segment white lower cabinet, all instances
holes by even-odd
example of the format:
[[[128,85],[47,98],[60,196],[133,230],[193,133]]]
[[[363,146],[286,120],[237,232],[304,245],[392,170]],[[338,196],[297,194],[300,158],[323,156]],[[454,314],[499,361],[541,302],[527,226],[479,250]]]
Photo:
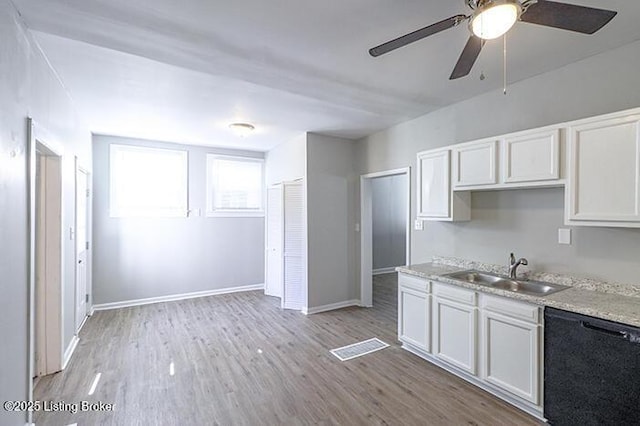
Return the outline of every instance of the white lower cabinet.
[[[477,325],[477,310],[476,306],[457,300],[447,298],[448,293],[442,290],[450,290],[442,284],[436,283],[434,287],[433,336],[434,343],[433,352],[436,357],[474,375],[476,374],[477,359],[476,355]],[[463,296],[468,290],[456,288],[456,292],[462,291]],[[475,299],[475,293],[470,291],[471,298]]]
[[[446,369],[534,415],[542,418],[542,338],[543,332],[541,308],[536,305],[504,297],[492,295],[453,285],[427,280],[404,274],[399,274],[398,325],[399,340],[403,342],[405,348]]]
[[[398,309],[399,316],[398,321],[398,336],[399,340],[427,352],[431,350],[431,296],[428,292],[429,290],[429,283],[425,280],[399,274]]]
[[[521,321],[492,311],[484,310],[482,314],[483,341],[482,352],[484,361],[482,378],[488,382],[516,396],[538,405],[539,401],[539,376],[540,328],[538,324]]]

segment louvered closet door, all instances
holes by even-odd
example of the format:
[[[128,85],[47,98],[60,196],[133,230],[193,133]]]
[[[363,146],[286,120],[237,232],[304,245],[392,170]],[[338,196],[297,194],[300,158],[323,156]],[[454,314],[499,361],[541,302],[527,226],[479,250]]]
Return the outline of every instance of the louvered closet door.
[[[267,206],[266,229],[266,263],[265,294],[282,298],[283,277],[283,194],[282,185],[275,185],[267,188]]]
[[[304,189],[301,182],[292,182],[283,184],[284,198],[284,251],[283,255],[284,263],[283,271],[284,275],[283,284],[282,308],[289,309],[301,310],[304,305],[304,296],[303,292],[304,278],[303,257],[304,231],[304,216],[303,203]]]

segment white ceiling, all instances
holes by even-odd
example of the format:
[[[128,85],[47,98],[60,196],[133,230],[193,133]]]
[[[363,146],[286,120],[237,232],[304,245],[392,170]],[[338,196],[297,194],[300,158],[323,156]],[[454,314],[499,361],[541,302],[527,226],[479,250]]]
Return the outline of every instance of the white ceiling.
[[[502,88],[502,41],[489,41],[469,77],[449,82],[448,78],[469,34],[464,24],[378,58],[369,57],[368,48],[452,15],[468,12],[464,0],[343,0],[339,2],[300,0],[181,0],[13,0],[94,132],[190,143],[266,150],[306,130],[355,139],[436,109],[493,90]],[[595,35],[589,36],[519,22],[508,35],[508,81],[515,82],[640,39],[640,2],[625,0],[570,0],[566,2],[619,11],[612,22]],[[259,129],[255,135],[237,140],[226,127],[231,121],[250,121]],[[482,81],[478,78],[482,70],[487,78]]]

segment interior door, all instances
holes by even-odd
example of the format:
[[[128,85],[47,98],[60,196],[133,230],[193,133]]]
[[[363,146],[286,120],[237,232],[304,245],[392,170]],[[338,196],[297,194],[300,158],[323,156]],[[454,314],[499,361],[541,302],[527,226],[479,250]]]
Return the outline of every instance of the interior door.
[[[35,245],[34,314],[34,376],[42,376],[54,373],[60,370],[62,365],[62,245],[62,179],[61,158],[38,144],[35,168],[35,205],[34,214],[35,230],[34,241]]]
[[[47,328],[46,307],[46,250],[45,243],[46,239],[44,233],[46,229],[46,158],[37,152],[36,167],[36,203],[35,244],[36,248],[35,255],[35,337],[36,341],[35,346],[35,366],[34,377],[44,376],[47,372],[47,345],[46,332]]]
[[[282,257],[283,253],[283,194],[282,185],[275,185],[267,188],[267,207],[266,230],[266,261],[265,294],[278,297],[282,297],[283,261]]]
[[[301,310],[305,303],[304,297],[305,277],[304,252],[305,231],[304,224],[304,188],[301,182],[283,183],[283,193],[284,201],[283,205],[284,229],[283,274],[282,308],[289,309]]]
[[[86,172],[77,167],[76,174],[76,310],[75,321],[76,330],[79,330],[87,314],[87,278],[88,240],[87,236],[88,188],[88,176]]]

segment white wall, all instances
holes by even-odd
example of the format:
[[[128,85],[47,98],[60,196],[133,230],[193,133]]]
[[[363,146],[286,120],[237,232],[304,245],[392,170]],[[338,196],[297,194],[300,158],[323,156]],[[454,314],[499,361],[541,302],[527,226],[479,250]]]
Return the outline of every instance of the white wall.
[[[356,157],[360,174],[417,165],[415,155],[419,151],[466,141],[640,106],[640,88],[637,71],[640,67],[640,42],[636,42],[550,72],[509,85],[507,96],[498,91],[474,98],[400,124],[360,140],[357,145]],[[640,229],[573,228],[574,243],[570,246],[557,245],[557,231],[563,220],[563,194],[561,189],[538,189],[494,192],[480,192],[472,194],[472,220],[467,223],[425,223],[425,231],[412,231],[412,264],[428,261],[432,255],[448,255],[501,264],[506,262],[509,251],[528,258],[531,268],[556,272],[564,272],[606,280],[637,283],[640,266],[637,259],[640,252]],[[415,220],[415,191],[412,191],[412,216]]]
[[[356,281],[355,243],[356,177],[353,171],[353,141],[307,133],[307,197],[308,219],[308,304],[310,308],[356,299]]]
[[[27,400],[28,366],[28,269],[27,153],[27,117],[31,115],[39,125],[49,131],[64,150],[63,163],[63,229],[67,230],[74,225],[75,180],[74,157],[87,169],[91,169],[91,151],[90,134],[77,115],[72,102],[25,27],[10,1],[0,0],[0,122],[0,242],[0,310],[2,317],[0,324],[0,400]],[[74,335],[74,243],[66,237],[63,248],[63,293],[64,297],[63,338],[66,347]],[[0,409],[0,425],[25,425],[26,413],[11,413]]]
[[[272,185],[285,181],[289,181],[305,177],[306,173],[307,139],[307,134],[302,134],[297,137],[289,141],[281,143],[265,154],[266,168],[265,172],[266,174],[265,180],[267,185]]]
[[[311,309],[330,304],[349,301],[356,298],[355,276],[355,209],[356,180],[353,171],[353,141],[308,133],[279,145],[266,154],[266,179],[268,185],[304,177],[306,198],[307,248],[305,270],[307,286],[306,290],[307,298],[306,308]]]
[[[406,265],[407,201],[407,174],[402,174],[371,179],[372,205],[372,230],[373,270]]]
[[[206,154],[211,153],[262,158],[264,153],[173,144],[135,139],[95,135],[94,144],[94,257],[99,260],[94,266],[93,300],[95,304],[116,302],[264,283],[264,217],[206,217]],[[189,156],[189,209],[201,209],[202,215],[179,218],[109,218],[109,147],[112,143],[186,150]]]

